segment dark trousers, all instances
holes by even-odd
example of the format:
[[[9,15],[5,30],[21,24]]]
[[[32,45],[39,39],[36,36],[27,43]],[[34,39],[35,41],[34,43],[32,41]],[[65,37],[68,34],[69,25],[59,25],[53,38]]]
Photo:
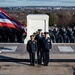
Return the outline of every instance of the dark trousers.
[[[43,59],[44,65],[48,65],[49,61],[49,51],[44,51],[43,54]]]
[[[66,37],[63,37],[63,42],[66,43],[67,41]]]
[[[39,64],[43,63],[42,62],[43,52],[42,54],[42,49],[38,49],[37,54],[38,65]]]
[[[30,64],[33,65],[34,65],[35,61],[35,53],[29,53],[30,60]]]
[[[74,38],[70,38],[70,43],[74,43]]]
[[[2,37],[0,35],[0,42],[2,42]]]
[[[15,42],[15,36],[11,35],[13,36],[9,36],[9,42]]]

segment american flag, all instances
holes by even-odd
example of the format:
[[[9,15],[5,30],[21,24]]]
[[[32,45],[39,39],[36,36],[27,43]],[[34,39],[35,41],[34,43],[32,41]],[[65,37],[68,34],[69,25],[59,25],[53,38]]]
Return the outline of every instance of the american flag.
[[[26,27],[21,23],[15,19],[10,16],[10,15],[1,8],[0,9],[0,26],[5,26],[11,28],[15,28],[20,30],[26,33]]]

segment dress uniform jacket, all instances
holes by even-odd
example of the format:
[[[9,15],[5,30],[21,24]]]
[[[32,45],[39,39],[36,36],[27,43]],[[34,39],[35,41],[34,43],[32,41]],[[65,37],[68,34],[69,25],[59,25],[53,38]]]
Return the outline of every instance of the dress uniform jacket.
[[[35,40],[37,40],[38,49],[37,50],[37,54],[38,64],[41,64],[42,60],[42,41],[43,35],[40,36],[38,33],[35,38]]]
[[[44,36],[43,41],[43,61],[45,66],[48,66],[49,60],[49,51],[51,48],[51,40],[48,36],[47,40]]]
[[[34,66],[35,60],[35,52],[37,48],[37,44],[35,40],[31,41],[33,40],[29,40],[27,44],[27,50],[29,53],[30,61],[30,65]]]
[[[74,43],[74,32],[72,31],[70,31],[70,42],[73,43]]]
[[[40,49],[42,46],[42,36],[43,38],[42,34],[40,37],[39,34],[37,34],[35,38],[35,40],[37,40],[38,49]]]
[[[63,37],[62,35],[63,39],[64,44],[65,43],[70,42],[68,40],[67,31],[66,30],[64,31],[63,29]]]
[[[49,36],[46,40],[45,36],[42,41],[43,41],[43,45],[44,51],[46,49],[47,50],[51,49],[51,40]]]
[[[75,38],[75,28],[73,28],[74,36]]]
[[[54,29],[53,32],[53,33],[55,37],[55,42],[57,43],[58,42],[59,30]]]
[[[34,40],[35,41],[29,40],[27,44],[27,51],[30,53],[34,53],[37,49],[37,42]]]

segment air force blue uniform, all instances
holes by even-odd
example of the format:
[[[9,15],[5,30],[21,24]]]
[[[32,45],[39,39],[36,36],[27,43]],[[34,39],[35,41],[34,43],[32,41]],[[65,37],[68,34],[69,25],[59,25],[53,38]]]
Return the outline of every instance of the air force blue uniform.
[[[43,36],[38,34],[37,34],[35,38],[35,40],[37,40],[38,49],[37,52],[37,56],[38,64],[41,64],[42,60],[42,46],[43,48],[42,44],[42,40]]]
[[[33,65],[34,65],[35,59],[35,52],[37,49],[37,42],[35,40],[31,41],[33,40],[29,40],[27,43],[27,51],[29,52],[30,60],[30,64]]]
[[[49,60],[49,54],[51,47],[51,41],[50,37],[45,38],[45,37],[42,39],[43,43],[43,57],[44,65],[46,65],[47,67]]]

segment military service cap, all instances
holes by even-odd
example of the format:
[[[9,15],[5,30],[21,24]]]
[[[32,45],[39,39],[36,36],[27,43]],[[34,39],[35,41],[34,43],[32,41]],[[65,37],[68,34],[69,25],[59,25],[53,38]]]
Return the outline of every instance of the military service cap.
[[[38,31],[42,31],[42,29],[38,29]]]
[[[30,35],[30,37],[34,37],[34,35]]]
[[[44,34],[49,34],[49,32],[44,32]]]

